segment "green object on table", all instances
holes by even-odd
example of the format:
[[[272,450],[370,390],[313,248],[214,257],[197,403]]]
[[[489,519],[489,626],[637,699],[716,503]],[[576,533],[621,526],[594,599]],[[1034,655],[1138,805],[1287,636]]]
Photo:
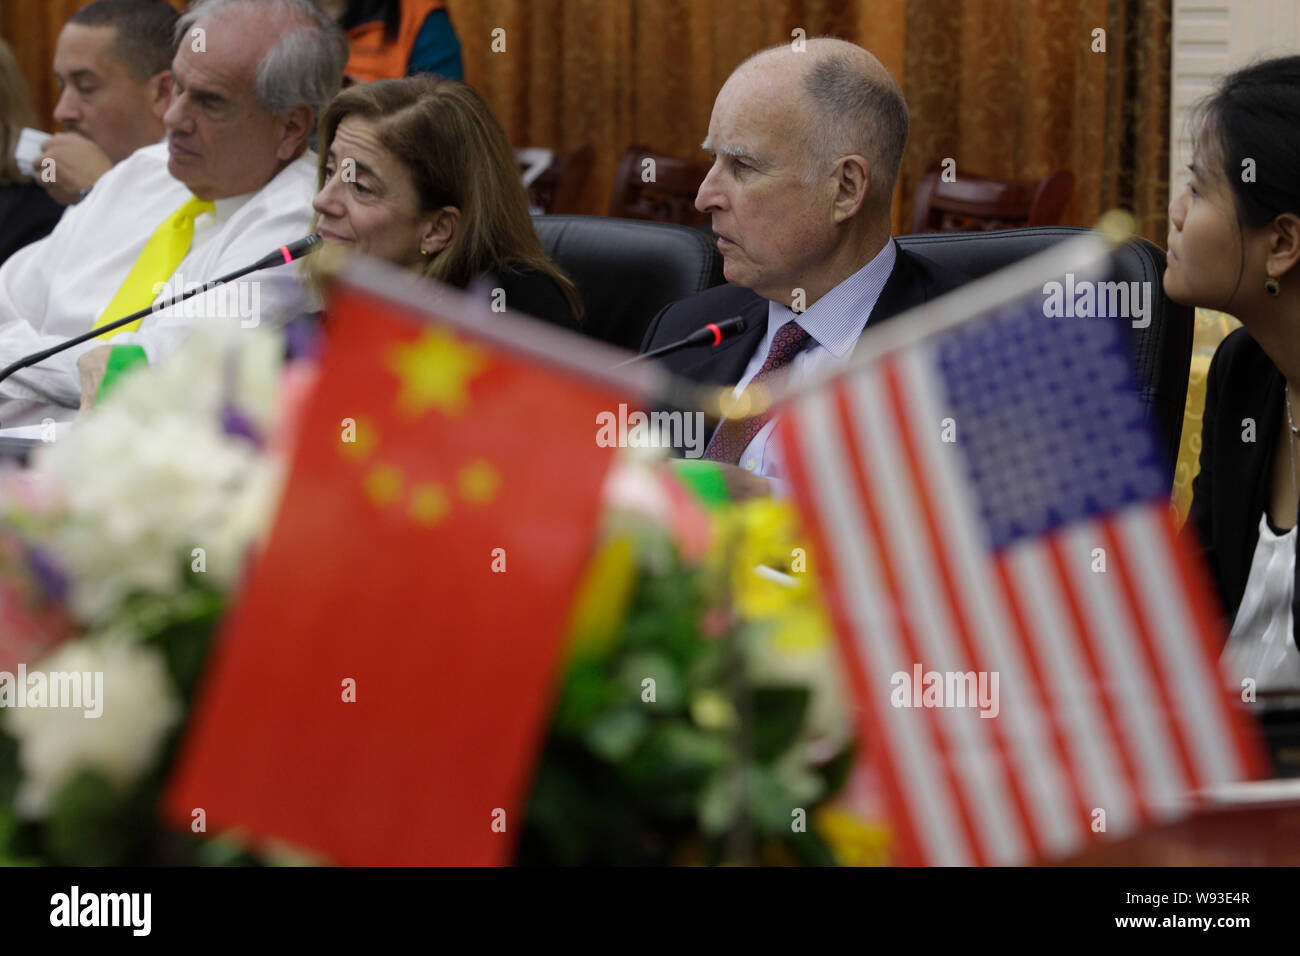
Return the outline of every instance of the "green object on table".
[[[715,461],[702,459],[685,459],[680,462],[674,473],[708,509],[715,510],[729,504],[731,499],[722,470]]]
[[[111,346],[105,373],[96,394],[96,405],[100,402],[126,371],[138,365],[147,365],[148,361],[145,351],[138,344]]]

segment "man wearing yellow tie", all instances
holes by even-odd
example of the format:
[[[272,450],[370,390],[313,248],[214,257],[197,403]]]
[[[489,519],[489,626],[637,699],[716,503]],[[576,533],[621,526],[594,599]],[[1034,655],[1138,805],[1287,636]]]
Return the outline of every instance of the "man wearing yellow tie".
[[[51,235],[13,255],[0,269],[0,366],[256,261],[268,252],[310,232],[317,166],[308,146],[320,112],[339,87],[348,49],[342,33],[307,0],[204,0],[190,8],[177,25],[178,50],[172,64],[175,96],[164,118],[167,142],[141,149],[106,173],[82,202],[68,209]],[[70,418],[82,401],[92,399],[114,346],[135,345],[151,363],[172,353],[196,322],[237,322],[244,327],[285,321],[308,306],[291,266],[252,274],[239,285],[210,291],[111,334],[111,344],[96,338],[0,382],[0,426]]]

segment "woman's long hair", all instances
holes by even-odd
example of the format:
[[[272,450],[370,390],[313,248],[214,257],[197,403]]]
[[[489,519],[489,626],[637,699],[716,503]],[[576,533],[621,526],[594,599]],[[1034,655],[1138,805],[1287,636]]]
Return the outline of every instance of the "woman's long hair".
[[[423,274],[463,289],[484,272],[511,267],[530,267],[553,277],[578,315],[581,303],[573,283],[547,256],[532,223],[526,196],[513,152],[502,129],[479,92],[464,83],[430,74],[396,79],[383,79],[341,91],[327,107],[321,122],[318,188],[324,187],[328,148],[342,119],[351,115],[373,121],[380,143],[408,168],[425,213],[453,205],[461,214],[452,241],[423,265]]]
[[[35,127],[35,113],[26,83],[9,46],[0,38],[0,185],[9,185],[24,182],[28,179],[18,169],[13,155],[20,132],[25,127]]]

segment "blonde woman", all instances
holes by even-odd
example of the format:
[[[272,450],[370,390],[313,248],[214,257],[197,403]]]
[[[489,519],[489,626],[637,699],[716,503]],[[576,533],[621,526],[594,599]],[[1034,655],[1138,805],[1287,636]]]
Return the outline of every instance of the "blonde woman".
[[[32,180],[20,172],[13,155],[22,129],[36,126],[34,111],[27,88],[10,48],[0,39],[0,225],[0,264],[24,246],[47,235],[58,221],[63,208]]]

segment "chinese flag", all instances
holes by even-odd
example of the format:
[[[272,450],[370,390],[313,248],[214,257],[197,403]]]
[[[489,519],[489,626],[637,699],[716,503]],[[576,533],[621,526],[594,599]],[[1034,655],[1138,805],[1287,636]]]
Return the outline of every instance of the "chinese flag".
[[[330,304],[330,335],[316,387],[306,406],[277,518],[210,662],[163,810],[167,819],[188,828],[202,807],[209,833],[231,827],[319,852],[335,863],[374,865],[483,865],[509,862],[554,680],[566,619],[598,517],[599,491],[613,451],[596,444],[596,414],[628,400],[625,391],[528,354],[526,345],[503,346],[464,332],[467,322],[433,322],[418,309],[341,282]],[[588,355],[590,368],[608,367],[609,352],[586,340],[480,309],[473,321],[510,334],[512,343],[535,339]],[[465,297],[442,290],[440,309],[449,316],[468,309]]]

